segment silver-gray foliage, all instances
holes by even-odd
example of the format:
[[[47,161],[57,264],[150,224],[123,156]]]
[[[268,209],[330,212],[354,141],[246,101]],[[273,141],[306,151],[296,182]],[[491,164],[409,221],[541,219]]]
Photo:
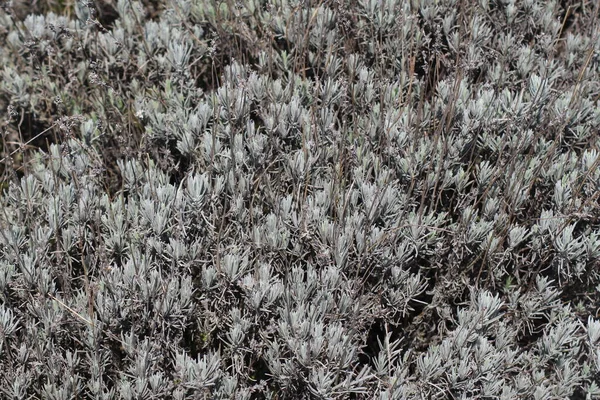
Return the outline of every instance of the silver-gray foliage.
[[[58,10],[55,2],[39,2],[43,13],[25,15],[18,0],[0,10],[0,104],[2,108],[0,204],[0,397],[63,399],[537,399],[600,398],[600,213],[599,209],[600,45],[591,2],[565,8],[556,0],[458,2],[454,0],[262,1],[166,0],[162,1],[79,2]]]

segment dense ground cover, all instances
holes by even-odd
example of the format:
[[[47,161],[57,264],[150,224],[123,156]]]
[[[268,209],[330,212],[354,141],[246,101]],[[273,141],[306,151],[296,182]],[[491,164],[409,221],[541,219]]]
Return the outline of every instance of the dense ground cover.
[[[223,1],[199,0],[74,2],[45,0],[30,7],[16,0],[0,9],[0,175],[0,387],[2,398],[247,399],[554,399],[600,398],[600,257],[599,218],[600,72],[599,7],[595,2],[458,0]]]

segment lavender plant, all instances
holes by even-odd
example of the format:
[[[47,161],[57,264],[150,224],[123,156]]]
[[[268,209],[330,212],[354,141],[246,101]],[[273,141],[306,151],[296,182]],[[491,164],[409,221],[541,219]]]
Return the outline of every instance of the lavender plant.
[[[571,5],[556,1],[491,2],[423,1],[209,1],[205,0],[57,2],[38,1],[28,14],[17,0],[0,9],[1,108],[0,175],[0,388],[3,398],[199,399],[394,399],[451,398],[552,399],[600,397],[599,302],[599,108],[597,11],[589,1]]]

